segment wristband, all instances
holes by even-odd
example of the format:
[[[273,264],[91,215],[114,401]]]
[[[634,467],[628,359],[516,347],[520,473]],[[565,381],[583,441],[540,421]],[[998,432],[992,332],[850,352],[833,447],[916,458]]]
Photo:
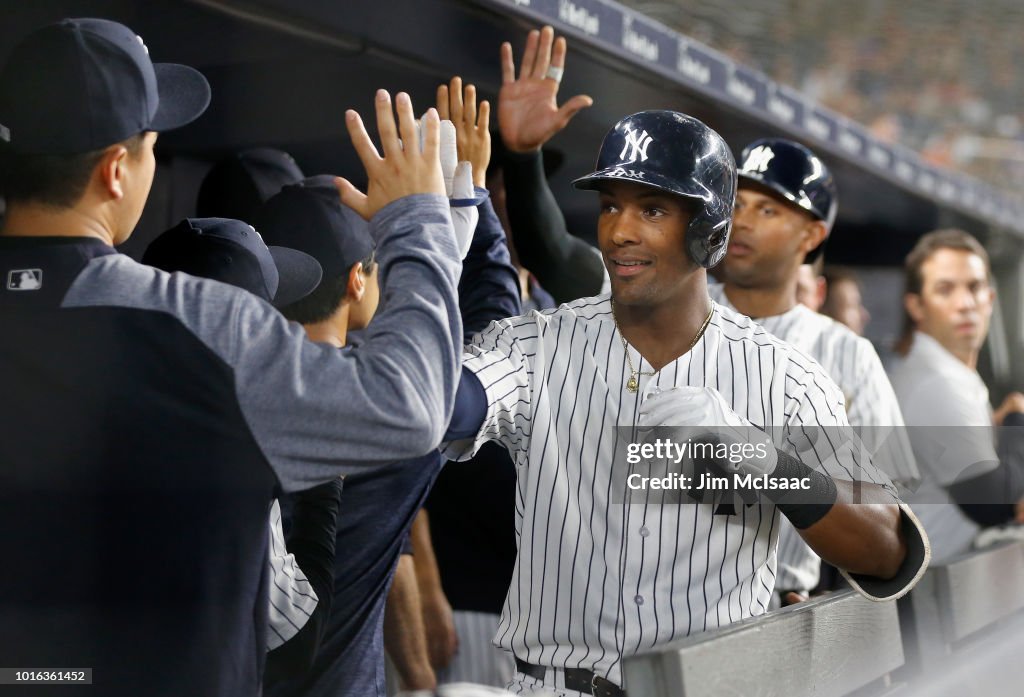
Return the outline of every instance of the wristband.
[[[777,449],[777,467],[768,475],[768,479],[788,479],[795,478],[807,480],[809,487],[801,489],[768,489],[764,492],[795,527],[800,530],[810,527],[826,515],[834,505],[837,499],[837,488],[832,478],[810,467],[783,451]]]

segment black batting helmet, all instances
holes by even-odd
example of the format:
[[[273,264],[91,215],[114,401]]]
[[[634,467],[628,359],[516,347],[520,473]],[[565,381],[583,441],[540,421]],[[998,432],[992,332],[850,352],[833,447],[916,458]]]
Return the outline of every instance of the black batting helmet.
[[[621,120],[604,137],[594,172],[574,181],[573,186],[582,189],[599,189],[601,181],[629,181],[642,184],[693,200],[697,206],[686,230],[686,249],[692,261],[706,268],[716,265],[725,254],[731,227],[737,180],[735,160],[720,135],[697,119],[681,113],[665,110],[638,112]]]
[[[831,173],[822,161],[812,152],[801,144],[783,139],[759,139],[746,146],[740,156],[739,177],[762,185],[825,223],[830,233],[837,211],[837,190]],[[814,262],[823,251],[825,241],[805,256],[805,263]]]

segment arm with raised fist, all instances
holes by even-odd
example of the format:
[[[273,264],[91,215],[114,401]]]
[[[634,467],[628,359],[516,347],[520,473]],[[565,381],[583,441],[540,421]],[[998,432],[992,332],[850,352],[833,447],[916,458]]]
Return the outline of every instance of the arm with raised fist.
[[[855,450],[855,443],[842,441],[832,432],[816,437],[815,429],[829,425],[855,439],[843,416],[834,424],[797,423],[798,432],[812,431],[811,442],[802,450],[792,447],[793,435],[787,436],[789,445],[782,449],[764,432],[733,411],[719,392],[709,387],[676,387],[650,395],[641,406],[639,425],[644,428],[671,427],[674,440],[726,445],[727,453],[743,453],[743,457],[716,457],[707,459],[721,472],[740,475],[739,481],[760,480],[758,489],[792,522],[808,545],[821,557],[846,572],[889,580],[900,574],[907,556],[906,527],[901,520],[900,502],[889,488],[883,486],[888,480],[867,461],[853,466],[847,456]],[[846,480],[830,471],[838,468],[851,472],[861,471],[855,481]],[[814,467],[804,463],[797,455],[816,462]]]

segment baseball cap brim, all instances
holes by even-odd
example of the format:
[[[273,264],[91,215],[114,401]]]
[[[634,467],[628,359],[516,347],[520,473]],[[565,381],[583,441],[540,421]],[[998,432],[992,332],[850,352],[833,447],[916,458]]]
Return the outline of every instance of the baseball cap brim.
[[[274,246],[268,246],[270,253],[278,270],[279,278],[278,287],[273,299],[273,305],[277,307],[283,307],[291,304],[309,295],[319,286],[323,275],[322,268],[315,258],[303,252],[290,248]]]
[[[203,113],[209,105],[211,97],[210,87],[205,77],[198,71],[188,66],[168,63],[158,63],[153,65],[157,80],[159,99],[158,108],[147,130],[162,132],[175,129],[190,123]]]
[[[677,180],[658,173],[645,170],[626,169],[616,166],[597,171],[573,181],[572,184],[575,188],[583,190],[600,190],[602,182],[628,182],[648,186],[680,196],[693,199],[706,200],[707,192],[702,190],[698,191],[693,191],[683,188]]]

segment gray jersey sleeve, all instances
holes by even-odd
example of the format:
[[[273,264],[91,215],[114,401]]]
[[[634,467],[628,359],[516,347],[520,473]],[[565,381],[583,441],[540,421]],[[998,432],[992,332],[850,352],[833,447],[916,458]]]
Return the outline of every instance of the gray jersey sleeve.
[[[976,403],[960,398],[941,372],[916,384],[906,403],[918,406],[913,409],[910,434],[920,467],[928,473],[930,479],[944,487],[950,486],[968,471],[977,476],[993,470],[999,466],[993,431],[986,413],[980,414]]]
[[[403,198],[382,209],[371,221],[371,232],[377,240],[382,294],[379,311],[365,332],[360,346],[347,351],[308,341],[301,326],[287,322],[272,306],[243,291],[214,281],[160,272],[118,255],[99,258],[83,271],[66,297],[64,306],[113,305],[171,313],[233,370],[237,403],[255,439],[287,492],[307,488],[354,469],[424,455],[439,444],[450,416],[459,375],[462,331],[456,289],[461,266],[456,251],[448,204],[442,196],[419,195]],[[106,274],[117,283],[104,282]]]

